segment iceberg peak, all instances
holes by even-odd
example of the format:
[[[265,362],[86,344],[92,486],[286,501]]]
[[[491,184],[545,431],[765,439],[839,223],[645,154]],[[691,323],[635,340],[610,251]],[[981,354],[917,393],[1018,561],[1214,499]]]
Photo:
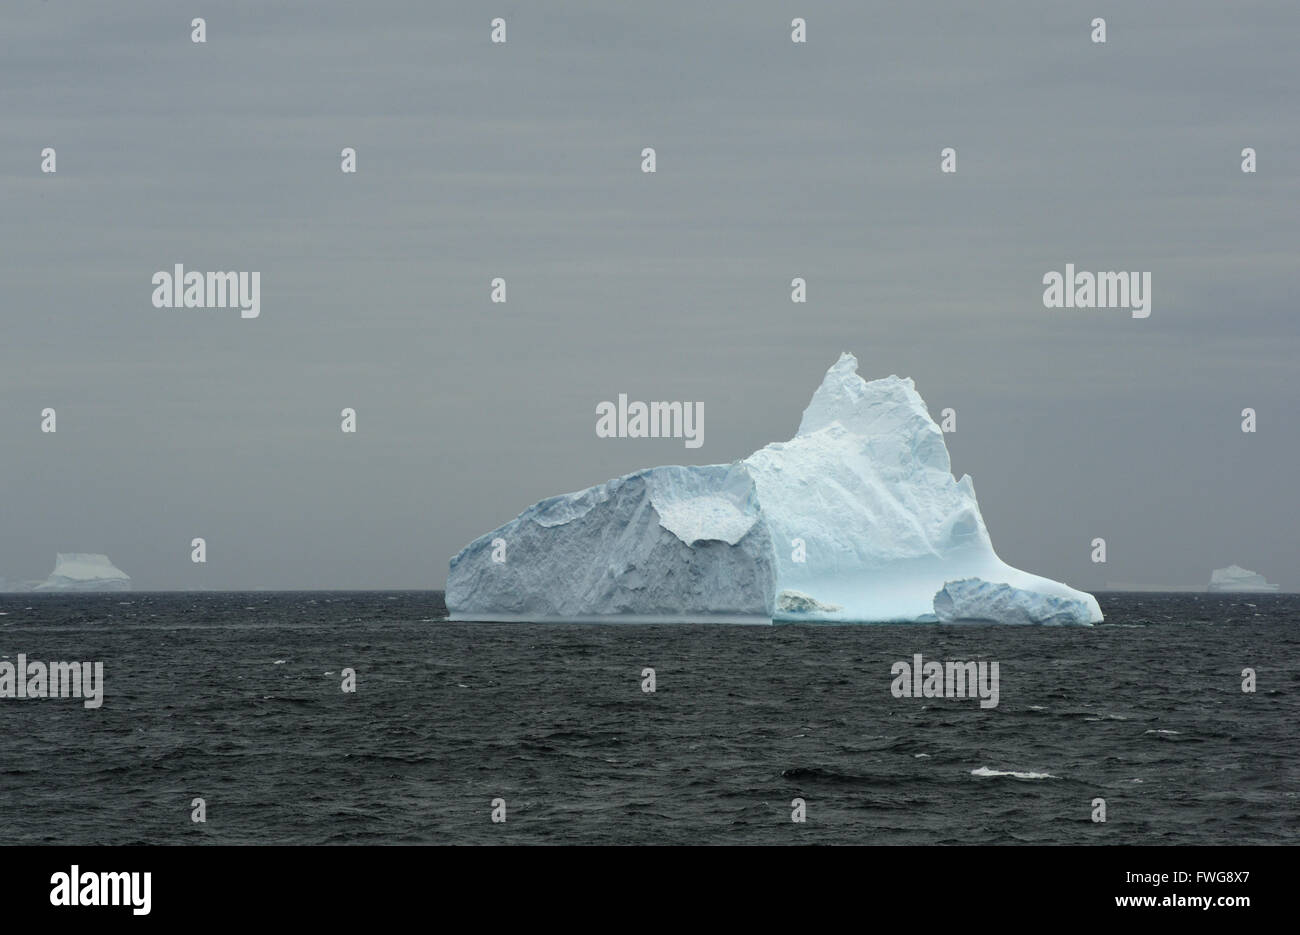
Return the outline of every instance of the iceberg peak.
[[[882,448],[894,447],[912,452],[927,466],[944,473],[950,472],[951,466],[941,430],[931,417],[912,380],[894,375],[869,381],[857,374],[857,358],[845,352],[828,371],[804,412],[796,435],[798,439],[838,427],[846,435],[859,437],[869,454],[880,454]]]

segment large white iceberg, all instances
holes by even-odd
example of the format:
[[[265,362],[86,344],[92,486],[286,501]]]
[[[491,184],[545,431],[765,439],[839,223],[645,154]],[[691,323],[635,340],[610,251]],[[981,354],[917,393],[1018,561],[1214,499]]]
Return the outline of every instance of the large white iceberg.
[[[1278,585],[1268,583],[1262,575],[1233,564],[1226,568],[1213,570],[1210,583],[1207,590],[1213,592],[1272,592],[1278,590]]]
[[[34,591],[124,591],[131,589],[131,580],[127,574],[114,566],[106,555],[89,553],[57,553],[55,568],[49,577],[35,587]]]
[[[586,490],[541,501],[504,526],[473,541],[451,560],[445,600],[453,620],[806,621],[855,622],[936,621],[936,597],[948,583],[971,578],[1011,588],[997,607],[1015,607],[1015,622],[1094,623],[1103,618],[1093,596],[1005,565],[994,552],[968,475],[955,482],[943,437],[910,380],[893,376],[868,382],[857,375],[857,359],[845,353],[828,372],[805,411],[796,436],[729,465],[659,467],[639,471]]]

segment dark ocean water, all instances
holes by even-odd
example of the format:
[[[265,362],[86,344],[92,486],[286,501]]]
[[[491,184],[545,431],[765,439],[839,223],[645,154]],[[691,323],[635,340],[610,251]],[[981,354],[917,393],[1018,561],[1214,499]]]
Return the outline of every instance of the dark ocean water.
[[[438,593],[0,594],[0,655],[10,660],[100,660],[105,666],[105,703],[92,711],[73,699],[0,699],[0,822],[6,843],[1049,843],[1300,843],[1300,595],[1099,594],[1108,623],[1089,629],[912,626],[809,626],[449,624]],[[998,661],[1000,704],[983,710],[975,699],[894,698],[890,666],[919,652],[929,659]],[[342,668],[356,669],[357,692],[340,691]],[[190,821],[193,798],[206,799],[207,823]],[[793,798],[806,799],[807,822],[790,821]],[[655,668],[657,692],[641,691],[643,668]],[[491,822],[492,800],[506,800],[506,823]],[[1257,671],[1257,692],[1240,689],[1246,666]],[[1091,821],[1096,797],[1106,799],[1107,822]]]

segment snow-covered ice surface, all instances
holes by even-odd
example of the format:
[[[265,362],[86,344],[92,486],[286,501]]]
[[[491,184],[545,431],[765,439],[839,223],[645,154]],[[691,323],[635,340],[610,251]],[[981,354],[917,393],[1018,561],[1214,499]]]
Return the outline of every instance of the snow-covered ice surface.
[[[127,574],[114,566],[106,555],[89,553],[57,553],[55,568],[49,577],[35,587],[35,591],[119,591],[130,590],[131,580]]]
[[[1262,575],[1233,564],[1226,568],[1213,570],[1208,590],[1212,592],[1272,592],[1278,590],[1278,585],[1268,583]]]
[[[793,440],[769,445],[733,465],[652,467],[586,490],[541,501],[509,523],[475,540],[452,559],[445,598],[453,620],[699,620],[877,622],[936,620],[935,598],[947,583],[972,578],[1011,589],[1015,596],[982,607],[1012,607],[1019,623],[1031,607],[1050,608],[1052,622],[1094,623],[1103,619],[1095,598],[1065,585],[1009,567],[994,552],[968,475],[954,481],[943,436],[911,381],[894,376],[867,382],[857,375],[857,359],[844,353],[815,392]]]

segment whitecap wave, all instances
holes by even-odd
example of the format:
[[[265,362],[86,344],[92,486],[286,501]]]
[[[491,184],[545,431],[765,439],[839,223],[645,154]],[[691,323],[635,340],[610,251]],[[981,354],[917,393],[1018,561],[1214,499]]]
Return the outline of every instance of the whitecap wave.
[[[1026,771],[1010,771],[994,770],[987,767],[981,767],[971,770],[971,775],[982,777],[1004,777],[1008,776],[1019,779],[1027,780],[1054,779],[1059,778],[1051,774]]]

